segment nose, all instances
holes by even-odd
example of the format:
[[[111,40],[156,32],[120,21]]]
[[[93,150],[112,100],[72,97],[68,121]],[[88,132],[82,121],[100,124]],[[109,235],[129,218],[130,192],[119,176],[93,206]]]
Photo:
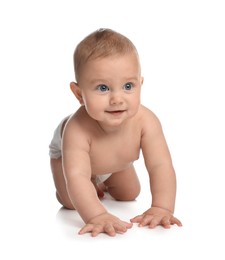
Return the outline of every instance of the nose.
[[[110,105],[122,105],[123,103],[123,96],[122,98],[121,93],[117,92],[113,92],[115,93],[111,93],[110,98]]]

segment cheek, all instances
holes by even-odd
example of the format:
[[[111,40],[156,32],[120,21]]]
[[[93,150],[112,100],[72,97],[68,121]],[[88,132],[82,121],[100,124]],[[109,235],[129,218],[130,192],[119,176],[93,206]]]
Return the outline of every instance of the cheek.
[[[84,104],[88,112],[93,113],[94,113],[98,112],[102,110],[104,106],[104,104],[103,100],[95,96],[89,96],[83,99],[84,100]]]
[[[133,104],[133,107],[136,107],[140,105],[140,95],[138,94],[134,96],[133,96],[131,100],[130,101],[131,104]]]

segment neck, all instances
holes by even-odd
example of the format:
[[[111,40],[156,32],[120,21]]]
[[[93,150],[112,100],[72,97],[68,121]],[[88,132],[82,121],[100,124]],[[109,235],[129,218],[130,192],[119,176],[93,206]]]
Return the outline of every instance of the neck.
[[[100,129],[106,134],[115,134],[121,132],[124,128],[126,124],[126,121],[121,124],[122,125],[114,126],[110,126],[103,124],[100,122],[96,121]]]

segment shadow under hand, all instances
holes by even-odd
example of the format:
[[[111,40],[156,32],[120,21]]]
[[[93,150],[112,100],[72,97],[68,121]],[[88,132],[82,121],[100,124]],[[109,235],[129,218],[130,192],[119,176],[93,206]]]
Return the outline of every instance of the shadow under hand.
[[[72,237],[74,238],[76,233],[81,229],[84,224],[80,216],[76,210],[70,210],[63,207],[61,207],[57,213],[56,216],[58,223],[60,223],[61,228],[63,231],[64,234],[65,232],[67,236]]]

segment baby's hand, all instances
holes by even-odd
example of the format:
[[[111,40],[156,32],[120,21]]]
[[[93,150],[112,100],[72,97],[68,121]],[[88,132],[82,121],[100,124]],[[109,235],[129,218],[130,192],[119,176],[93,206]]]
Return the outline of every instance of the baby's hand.
[[[160,225],[164,227],[165,228],[170,228],[171,225],[176,224],[179,226],[182,226],[182,223],[176,218],[173,215],[170,211],[160,208],[156,207],[152,207],[141,215],[139,215],[135,217],[130,220],[133,223],[139,223],[139,227],[146,226],[147,226],[148,224],[149,228],[154,228],[158,225]]]
[[[132,223],[130,223],[123,221],[116,217],[106,212],[95,217],[88,221],[88,222],[79,232],[79,234],[84,234],[90,232],[93,237],[94,237],[101,233],[105,233],[109,235],[110,236],[115,236],[117,232],[118,233],[121,233],[119,234],[125,233],[128,229],[132,227]]]

